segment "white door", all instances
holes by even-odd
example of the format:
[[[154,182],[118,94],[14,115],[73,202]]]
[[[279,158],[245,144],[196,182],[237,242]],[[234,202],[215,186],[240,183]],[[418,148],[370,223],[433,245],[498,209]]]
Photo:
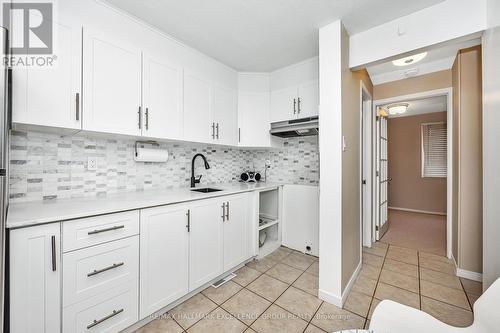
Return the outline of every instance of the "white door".
[[[189,290],[192,291],[215,278],[223,272],[223,224],[222,217],[223,211],[222,204],[222,200],[204,200],[190,204],[190,212],[189,231],[190,235],[189,248]]]
[[[80,130],[82,117],[81,102],[81,64],[82,36],[81,27],[63,23],[54,22],[56,31],[54,43],[54,52],[55,58],[52,66],[36,67],[15,67],[13,71],[13,122],[18,123],[56,127]]]
[[[297,118],[297,87],[288,88],[274,91],[271,92],[270,122],[274,122],[283,121]]]
[[[60,253],[60,223],[55,223],[24,228],[10,231],[10,333],[53,333],[60,332],[61,306],[61,276]]]
[[[388,229],[388,184],[390,180],[388,176],[388,152],[387,118],[382,116],[378,117],[378,131],[379,135],[378,150],[378,181],[379,179],[378,194],[379,202],[378,215],[376,227],[376,239],[380,240]]]
[[[144,318],[188,293],[189,236],[188,231],[188,209],[186,205],[174,205],[141,210],[140,245],[140,319]]]
[[[315,80],[299,85],[298,91],[297,112],[297,118],[313,117],[318,115],[319,105],[319,80]]]
[[[182,68],[155,57],[148,54],[143,54],[143,105],[144,109],[143,118],[143,136],[167,139],[182,139],[183,131],[183,97]]]
[[[285,185],[283,188],[283,238],[283,245],[301,252],[319,256],[319,191],[317,186],[295,185]]]
[[[236,92],[230,89],[217,86],[214,87],[213,108],[214,120],[216,124],[215,142],[226,145],[237,145],[238,137],[238,121],[237,98]]]
[[[269,93],[251,92],[240,92],[238,96],[238,100],[239,142],[239,146],[250,147],[270,147],[270,134],[269,109],[270,97]]]
[[[247,254],[247,236],[248,234],[246,228],[248,221],[248,206],[249,200],[247,194],[229,197],[225,203],[225,214],[223,219],[224,231],[224,272],[240,264],[249,257]]]
[[[215,123],[211,119],[211,86],[210,82],[191,73],[186,73],[186,70],[184,73],[184,136],[185,140],[199,142],[212,142],[215,138]]]
[[[114,37],[105,36],[84,29],[84,61],[83,66],[84,98],[83,102],[84,116],[84,130],[121,134],[140,135],[142,126],[141,115],[141,52],[137,47],[129,45]]]

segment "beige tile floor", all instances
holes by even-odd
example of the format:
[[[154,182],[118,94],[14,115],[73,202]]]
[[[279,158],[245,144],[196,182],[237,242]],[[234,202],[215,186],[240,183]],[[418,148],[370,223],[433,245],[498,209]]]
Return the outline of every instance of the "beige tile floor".
[[[237,277],[217,289],[210,287],[197,294],[170,311],[161,318],[155,320],[137,331],[139,333],[200,332],[209,333],[213,332],[304,333],[332,332],[343,329],[368,327],[372,312],[378,303],[384,299],[391,299],[425,311],[443,321],[456,326],[465,326],[472,322],[471,304],[480,296],[482,287],[479,283],[468,280],[462,280],[451,274],[453,266],[446,258],[377,242],[371,249],[363,249],[363,266],[343,309],[322,301],[317,297],[318,287],[318,259],[283,247],[259,261],[252,261],[236,272]]]

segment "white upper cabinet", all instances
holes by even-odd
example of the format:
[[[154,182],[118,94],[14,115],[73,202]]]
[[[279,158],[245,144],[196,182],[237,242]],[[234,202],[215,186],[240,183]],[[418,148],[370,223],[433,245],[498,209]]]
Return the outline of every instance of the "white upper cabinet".
[[[270,147],[270,126],[269,113],[270,103],[269,80],[269,75],[257,73],[243,73],[239,75],[238,86],[238,112],[239,134],[239,146],[246,147]]]
[[[84,97],[83,101],[84,119],[83,130],[132,135],[141,135],[142,122],[141,115],[141,53],[140,49],[122,42],[118,38],[104,35],[84,29],[84,61],[83,65],[84,85]]]
[[[13,71],[13,123],[36,125],[80,130],[82,117],[81,102],[81,27],[59,22],[54,22],[54,27],[57,31],[54,42],[54,58],[52,66],[36,67],[15,67]]]
[[[215,142],[224,145],[237,145],[238,137],[238,124],[237,101],[236,91],[218,86],[214,86],[213,93],[213,121],[215,124]]]
[[[208,142],[215,138],[215,123],[211,121],[211,86],[210,82],[194,74],[184,71],[184,139],[189,141],[202,142]]]
[[[154,57],[144,52],[143,57],[143,125],[142,132],[143,136],[155,138],[176,139],[182,139],[183,135],[183,73],[182,68],[176,65],[167,62],[168,56],[158,57]]]
[[[307,82],[299,85],[298,90],[298,94],[297,117],[302,118],[316,116],[318,115],[319,107],[319,83],[318,79],[313,81]]]
[[[275,122],[317,116],[319,108],[319,62],[317,57],[307,60],[270,73],[271,106],[270,115],[271,122]]]
[[[293,87],[291,88],[287,88],[274,91],[271,92],[271,111],[270,118],[271,122],[277,122],[297,118],[297,87]]]

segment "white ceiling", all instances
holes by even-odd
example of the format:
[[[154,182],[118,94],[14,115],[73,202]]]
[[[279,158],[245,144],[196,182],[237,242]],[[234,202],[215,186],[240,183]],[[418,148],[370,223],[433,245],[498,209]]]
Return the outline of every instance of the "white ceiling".
[[[428,53],[424,59],[414,65],[399,67],[392,64],[392,61],[388,61],[367,67],[367,69],[373,84],[376,85],[388,82],[404,79],[411,76],[418,76],[438,71],[450,69],[453,65],[454,61],[459,50],[480,44],[481,40],[472,35],[472,39],[464,41],[454,42],[450,42],[443,45],[434,46],[426,50]],[[409,70],[417,70],[416,74],[407,76],[406,72]],[[423,51],[421,50],[414,52],[419,54]]]
[[[407,111],[404,114],[392,116],[389,116],[389,118],[393,118],[402,117],[412,116],[429,113],[440,112],[447,111],[447,96],[437,96],[433,97],[422,99],[406,101],[402,101],[397,103],[390,103],[381,107],[385,107],[392,104],[407,103],[409,104]]]
[[[212,57],[240,71],[271,71],[318,55],[318,28],[342,17],[347,30],[351,35],[430,6],[444,0],[433,0],[403,1],[399,0],[213,0],[105,0],[110,4],[123,10]]]

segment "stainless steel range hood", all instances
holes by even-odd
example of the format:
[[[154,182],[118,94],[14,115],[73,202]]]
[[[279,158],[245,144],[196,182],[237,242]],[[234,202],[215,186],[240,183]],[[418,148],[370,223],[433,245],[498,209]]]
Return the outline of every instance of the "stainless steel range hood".
[[[294,137],[307,136],[317,135],[319,131],[319,125],[318,116],[314,116],[316,117],[311,117],[286,121],[272,123],[270,132],[272,135],[284,138]]]

